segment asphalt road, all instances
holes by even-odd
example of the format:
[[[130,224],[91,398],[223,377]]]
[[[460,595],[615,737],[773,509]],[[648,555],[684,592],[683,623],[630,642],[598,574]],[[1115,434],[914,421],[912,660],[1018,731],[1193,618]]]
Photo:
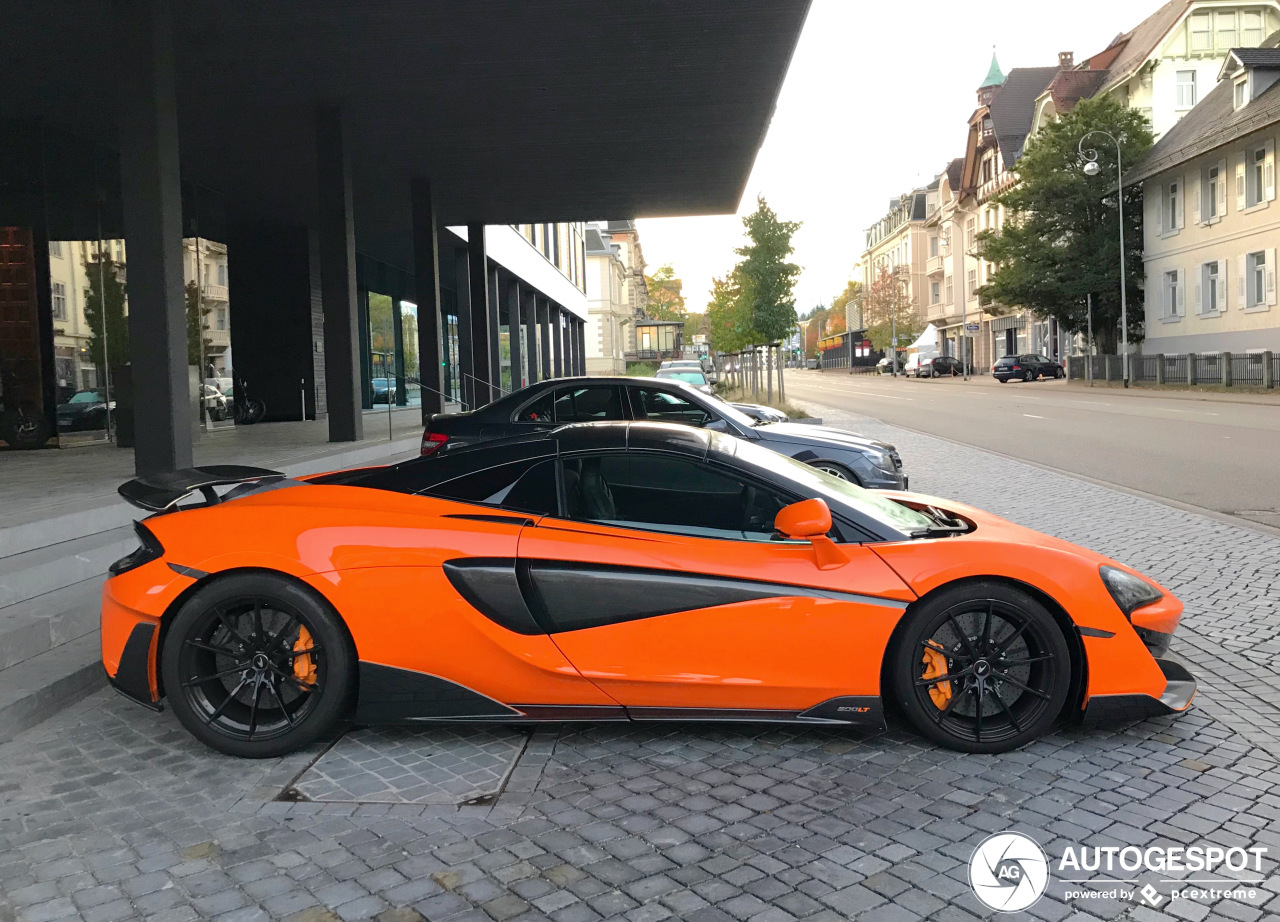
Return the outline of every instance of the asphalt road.
[[[1060,381],[1000,384],[989,378],[929,380],[850,375],[834,372],[789,371],[787,381],[787,398],[826,405],[1167,499],[1280,527],[1280,394],[1272,404],[1190,399],[1102,388],[1090,389]],[[904,458],[910,474],[911,458]]]

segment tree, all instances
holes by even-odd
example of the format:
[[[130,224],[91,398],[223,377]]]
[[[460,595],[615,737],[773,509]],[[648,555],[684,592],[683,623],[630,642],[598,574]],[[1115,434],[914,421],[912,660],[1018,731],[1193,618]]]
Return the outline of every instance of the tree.
[[[707,306],[706,313],[710,345],[719,352],[737,352],[761,340],[760,334],[752,327],[749,306],[742,297],[738,276],[735,270],[722,279],[714,278],[712,284],[712,296]]]
[[[899,349],[915,340],[924,328],[915,309],[914,299],[908,295],[906,280],[882,265],[870,288],[863,298],[863,321],[866,328],[866,335],[875,350],[886,351],[892,349],[895,332]]]
[[[684,320],[686,316],[685,300],[682,294],[681,281],[676,278],[671,264],[664,264],[655,271],[653,275],[646,275],[645,279],[648,292],[648,302],[646,310],[651,318],[665,321]]]
[[[752,327],[760,334],[762,344],[782,340],[795,324],[797,318],[793,290],[801,268],[787,259],[793,251],[792,237],[801,226],[799,222],[780,221],[762,196],[758,196],[756,211],[743,219],[749,243],[734,250],[742,258],[736,269],[742,293],[750,306]]]
[[[207,347],[211,344],[211,340],[204,337],[205,319],[211,311],[207,299],[202,297],[198,283],[193,280],[186,284],[185,293],[188,365],[201,367],[202,351],[207,355]],[[201,379],[205,376],[202,370]]]
[[[84,267],[89,286],[85,302],[84,315],[89,331],[87,347],[92,362],[100,372],[109,367],[114,369],[130,362],[129,327],[125,309],[127,293],[125,284],[120,280],[117,264],[103,248],[102,252],[85,260]],[[105,341],[103,336],[105,316]]]
[[[1094,134],[1084,146],[1097,149],[1098,176],[1087,176],[1077,145],[1088,132],[1103,129],[1119,139],[1124,164],[1136,164],[1152,145],[1152,132],[1145,116],[1107,96],[1080,101],[1067,115],[1043,128],[1016,162],[1020,182],[994,199],[1009,211],[1002,229],[983,231],[978,237],[978,256],[997,265],[994,274],[978,293],[985,301],[1032,310],[1038,316],[1055,318],[1068,332],[1077,333],[1087,329],[1087,295],[1092,295],[1094,332],[1104,352],[1114,352],[1119,337],[1120,297],[1118,200],[1115,191],[1116,149],[1106,137]],[[1141,186],[1136,184],[1124,189],[1126,283],[1130,342],[1140,342],[1143,337],[1143,247]]]
[[[847,326],[851,312],[859,323],[861,319],[860,314],[862,303],[862,283],[850,279],[844,290],[832,301],[831,311],[838,314],[844,318]]]

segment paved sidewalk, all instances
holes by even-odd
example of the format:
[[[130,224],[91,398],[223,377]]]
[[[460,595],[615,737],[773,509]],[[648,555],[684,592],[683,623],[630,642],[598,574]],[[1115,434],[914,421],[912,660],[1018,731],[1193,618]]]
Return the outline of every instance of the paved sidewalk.
[[[989,917],[967,887],[967,863],[975,845],[994,831],[1023,830],[1057,856],[1067,846],[1207,844],[1268,847],[1262,883],[1249,901],[1163,901],[1161,911],[1108,899],[1063,899],[1065,886],[1056,881],[1027,917],[1045,919],[1259,919],[1280,916],[1280,700],[1275,662],[1280,660],[1280,540],[991,454],[817,406],[816,416],[898,444],[919,490],[960,499],[1123,559],[1158,578],[1183,598],[1188,611],[1173,651],[1193,663],[1202,691],[1191,714],[1114,728],[1063,730],[1014,754],[965,756],[928,746],[901,727],[870,736],[813,728],[612,724],[545,726],[527,737],[496,798],[490,794],[515,743],[399,729],[345,739],[312,769],[322,750],[253,763],[216,756],[190,739],[168,713],[152,714],[104,691],[0,748],[0,920],[228,919],[543,920],[582,922],[604,918],[703,922],[968,919]],[[454,787],[455,804],[439,803],[449,764],[476,783]],[[434,790],[416,788],[404,771],[438,783]],[[309,786],[324,802],[296,801]],[[1143,874],[1165,893],[1170,884]]]

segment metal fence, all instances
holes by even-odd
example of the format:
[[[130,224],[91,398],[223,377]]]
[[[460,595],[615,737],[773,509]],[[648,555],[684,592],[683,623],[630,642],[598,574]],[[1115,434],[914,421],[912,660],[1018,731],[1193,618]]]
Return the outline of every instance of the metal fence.
[[[1275,388],[1280,380],[1280,353],[1266,351],[1245,353],[1213,352],[1185,354],[1130,354],[1129,359],[1129,375],[1131,384],[1171,384],[1236,387]],[[1072,356],[1067,359],[1067,375],[1073,379],[1091,379],[1099,381],[1122,381],[1124,376],[1124,358],[1118,355]]]

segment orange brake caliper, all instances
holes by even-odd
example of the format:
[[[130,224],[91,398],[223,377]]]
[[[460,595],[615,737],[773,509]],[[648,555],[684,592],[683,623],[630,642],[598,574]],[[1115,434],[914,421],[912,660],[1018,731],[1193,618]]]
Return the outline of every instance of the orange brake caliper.
[[[312,656],[309,652],[294,656],[293,663],[294,676],[300,681],[309,685],[314,685],[317,677],[317,670]],[[314,645],[311,635],[305,626],[300,626],[299,635],[293,646],[296,655],[299,651],[310,650]]]
[[[941,652],[931,647],[926,647],[922,661],[926,667],[921,678],[926,680],[939,678],[948,674],[948,667],[945,655]],[[929,694],[936,707],[944,709],[952,697],[951,684],[948,680],[929,685]]]

